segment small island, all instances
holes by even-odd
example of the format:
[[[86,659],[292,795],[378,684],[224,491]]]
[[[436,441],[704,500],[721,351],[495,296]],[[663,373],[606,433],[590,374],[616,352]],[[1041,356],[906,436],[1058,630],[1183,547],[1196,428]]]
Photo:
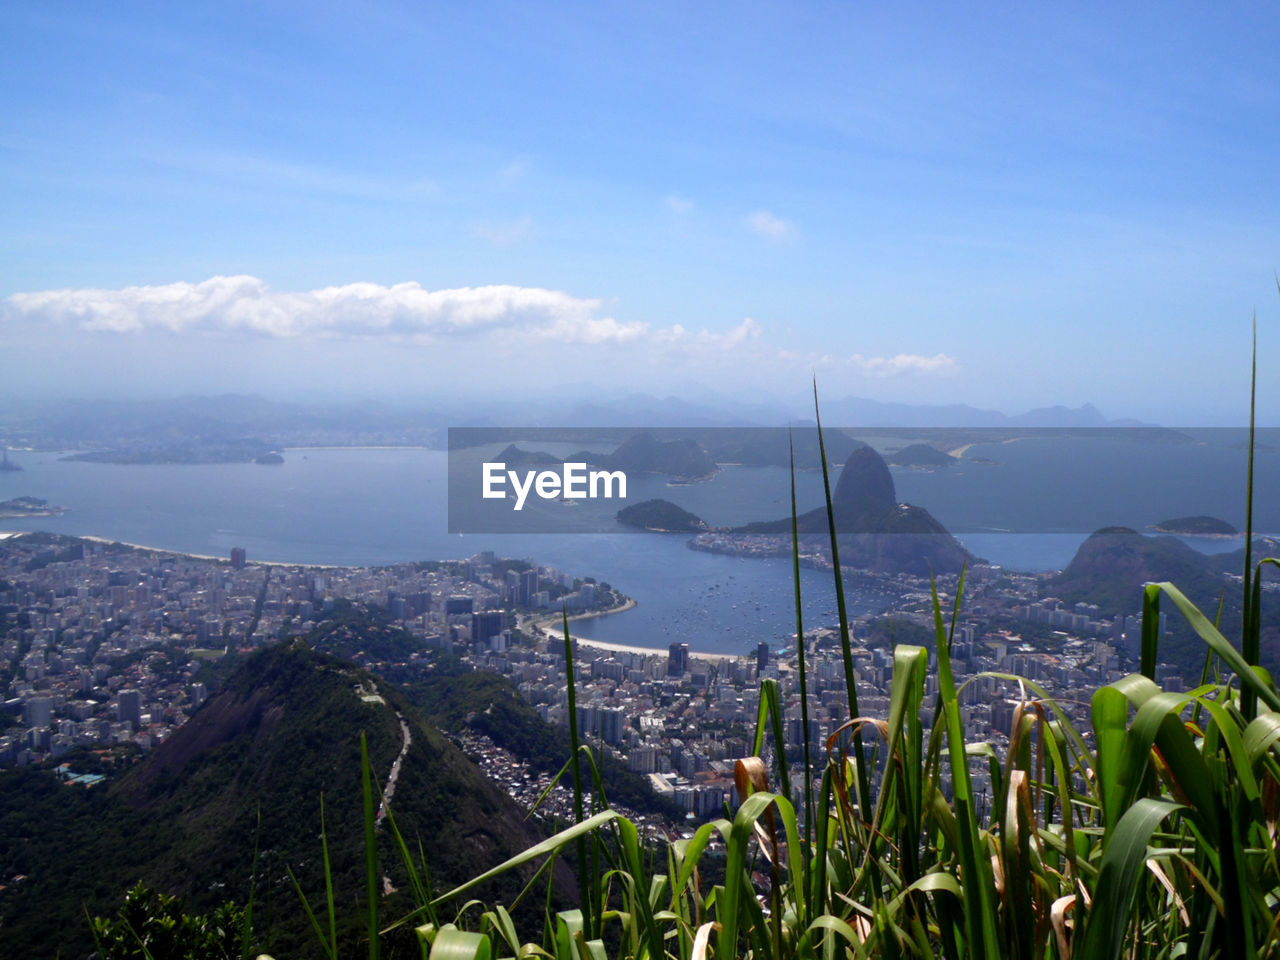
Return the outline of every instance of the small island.
[[[66,512],[64,507],[50,504],[45,499],[27,496],[23,496],[0,502],[0,519],[11,519],[33,517],[57,516]]]
[[[617,518],[620,523],[653,532],[670,533],[699,533],[708,531],[709,527],[704,521],[670,501],[659,499],[652,499],[626,507],[617,513]]]
[[[889,465],[928,470],[943,468],[956,462],[957,458],[926,443],[915,443],[893,452],[886,454],[885,459]]]
[[[558,458],[543,451],[531,451],[523,449],[514,444],[510,444],[496,456],[495,461],[505,463],[508,468],[524,467],[531,468],[559,468],[563,462]]]
[[[283,456],[275,452],[271,452],[259,456],[254,459],[254,464],[265,465],[281,465],[285,462]]]
[[[1214,517],[1199,515],[1164,520],[1154,525],[1153,529],[1160,533],[1209,538],[1229,538],[1239,536],[1241,531],[1229,523]]]

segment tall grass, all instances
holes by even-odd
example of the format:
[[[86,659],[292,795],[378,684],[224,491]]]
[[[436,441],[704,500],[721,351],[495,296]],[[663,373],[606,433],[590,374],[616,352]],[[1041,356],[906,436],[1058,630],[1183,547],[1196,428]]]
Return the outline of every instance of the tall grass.
[[[596,775],[594,797],[581,771],[582,757],[595,769],[589,746],[577,743],[572,646],[564,623],[573,755],[570,759],[577,822],[508,861],[437,897],[414,883],[417,908],[411,915],[424,958],[435,960],[553,957],[557,960],[661,960],[833,958],[1132,958],[1138,960],[1280,957],[1280,691],[1259,664],[1262,566],[1277,559],[1247,560],[1243,641],[1240,650],[1171,582],[1145,587],[1140,670],[1094,692],[1088,725],[1080,725],[1035,682],[995,672],[958,682],[950,654],[965,581],[962,573],[950,611],[932,590],[933,647],[896,646],[887,713],[874,717],[860,712],[825,445],[821,446],[849,719],[824,744],[828,762],[812,768],[793,465],[792,553],[806,789],[800,811],[791,795],[780,691],[775,681],[763,681],[752,755],[736,762],[737,812],[699,827],[691,836],[645,850],[635,825],[608,807]],[[550,895],[550,860],[576,849],[581,902],[576,909],[548,913],[543,929],[519,931],[504,904],[468,910],[467,894],[496,875],[540,863]],[[1224,670],[1188,692],[1163,691],[1154,681],[1162,600],[1183,616]],[[964,687],[984,676],[1021,684],[1007,747],[1002,752],[965,732],[961,704]],[[970,776],[975,765],[989,774],[993,801],[979,810]],[[411,873],[414,866],[392,820],[391,827]],[[936,672],[937,696],[928,703],[929,677]],[[1250,473],[1248,541],[1252,539],[1252,477]]]

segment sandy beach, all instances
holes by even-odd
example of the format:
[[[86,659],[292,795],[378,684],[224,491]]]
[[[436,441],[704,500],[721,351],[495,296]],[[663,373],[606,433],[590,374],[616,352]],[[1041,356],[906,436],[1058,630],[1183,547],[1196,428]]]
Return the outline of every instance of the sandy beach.
[[[206,555],[116,540],[94,535],[77,535],[77,539],[108,545],[117,543],[130,548],[146,552],[163,554],[196,560],[224,563],[230,563],[230,556],[220,556]],[[246,566],[302,567],[316,569],[338,569],[335,565],[323,565],[247,559]]]
[[[571,629],[570,636],[577,645],[614,653],[628,653],[646,656],[667,656],[667,649],[600,641],[575,635]],[[559,643],[563,643],[563,626],[560,617],[530,619],[528,624],[534,631],[541,634],[547,639]],[[637,604],[632,598],[622,604],[604,611],[575,614],[569,617],[570,622],[625,612]],[[748,655],[705,653],[690,649],[689,658],[715,662],[739,659]]]

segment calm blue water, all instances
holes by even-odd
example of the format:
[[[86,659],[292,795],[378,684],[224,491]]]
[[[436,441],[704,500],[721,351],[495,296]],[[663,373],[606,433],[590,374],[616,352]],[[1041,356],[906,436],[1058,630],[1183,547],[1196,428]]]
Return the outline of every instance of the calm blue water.
[[[687,550],[684,536],[636,534],[461,536],[445,533],[445,454],[425,449],[334,449],[287,451],[285,465],[273,468],[251,464],[130,466],[62,461],[52,454],[22,454],[23,473],[0,473],[0,500],[22,495],[39,496],[69,509],[63,516],[0,521],[0,529],[46,530],[73,535],[87,534],[192,553],[227,556],[232,546],[243,546],[253,559],[319,564],[376,565],[412,560],[463,558],[489,548],[501,555],[527,557],[577,575],[606,580],[639,601],[636,608],[622,615],[579,622],[574,632],[597,639],[660,647],[679,638],[706,652],[744,652],[763,639],[775,643],[794,631],[794,600],[789,561],[742,559]],[[834,623],[834,593],[830,573],[805,569],[801,571],[807,624]],[[883,608],[881,596],[850,586],[850,604],[857,613]]]
[[[24,472],[0,473],[0,500],[22,495],[40,496],[69,509],[60,517],[0,521],[0,527],[98,536],[193,553],[227,556],[232,546],[243,546],[252,559],[334,565],[375,565],[430,558],[462,558],[486,549],[555,566],[569,573],[606,580],[637,600],[637,608],[622,615],[581,622],[575,631],[598,639],[660,647],[677,638],[708,652],[743,652],[763,639],[775,643],[795,630],[790,560],[737,558],[690,551],[683,536],[638,534],[449,535],[446,531],[447,454],[412,448],[289,450],[284,465],[131,466],[63,461],[53,454],[20,454]],[[1172,479],[1157,491],[1140,481],[1152,473],[1134,468],[1134,449],[1078,445],[1057,449],[1017,443],[982,452],[999,464],[967,464],[937,473],[895,471],[900,498],[924,505],[950,527],[976,531],[958,535],[975,554],[1015,569],[1042,570],[1064,567],[1088,531],[1107,522],[1139,527],[1173,515],[1209,512],[1239,523],[1233,511],[1243,489],[1240,452],[1224,445],[1209,451],[1180,447],[1143,452]],[[787,474],[784,470],[733,468],[708,484],[654,490],[713,522],[739,522],[749,501],[752,516],[783,516],[787,511]],[[830,573],[802,570],[807,625],[833,624],[835,603]],[[849,600],[855,613],[883,609],[886,599],[867,584],[849,583]],[[801,510],[821,503],[821,480],[813,473],[799,477]],[[1276,454],[1260,456],[1259,491],[1275,490]],[[1188,541],[1203,551],[1236,549],[1236,541]],[[1259,529],[1280,529],[1262,501]]]

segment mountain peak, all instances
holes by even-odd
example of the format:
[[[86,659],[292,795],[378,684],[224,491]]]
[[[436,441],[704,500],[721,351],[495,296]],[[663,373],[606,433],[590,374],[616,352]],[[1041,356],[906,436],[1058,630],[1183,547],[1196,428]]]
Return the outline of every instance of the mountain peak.
[[[860,447],[852,452],[846,461],[838,480],[833,499],[838,510],[850,510],[861,512],[870,506],[880,510],[897,503],[895,484],[886,462],[881,455],[869,447]]]

